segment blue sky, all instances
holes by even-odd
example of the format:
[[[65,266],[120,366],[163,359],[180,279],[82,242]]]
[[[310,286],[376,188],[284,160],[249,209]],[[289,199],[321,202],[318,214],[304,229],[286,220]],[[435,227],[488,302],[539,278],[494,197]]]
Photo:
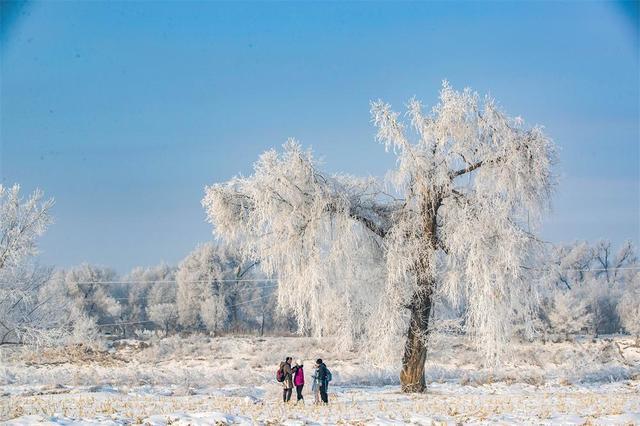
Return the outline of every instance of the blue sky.
[[[531,124],[543,124],[560,149],[560,185],[542,233],[551,242],[609,238],[617,244],[626,239],[640,243],[640,199],[638,16],[637,3],[592,2],[302,3],[134,2],[2,3],[0,107],[0,173],[3,185],[19,182],[27,192],[39,187],[56,199],[55,223],[41,240],[42,263],[70,266],[84,261],[111,266],[124,273],[133,266],[179,261],[198,243],[212,238],[200,203],[204,186],[249,171],[258,154],[294,136],[317,152],[329,171],[382,176],[395,162],[375,141],[368,110],[370,99],[384,98],[398,109],[414,94],[429,106],[436,102],[442,79],[495,96],[508,113],[521,116]]]

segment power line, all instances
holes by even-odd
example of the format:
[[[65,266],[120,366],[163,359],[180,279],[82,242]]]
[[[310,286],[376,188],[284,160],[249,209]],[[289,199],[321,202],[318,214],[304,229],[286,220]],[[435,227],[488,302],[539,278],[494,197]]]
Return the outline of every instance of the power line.
[[[271,285],[257,286],[240,288],[236,291],[242,291],[257,290],[277,287],[279,285],[277,284],[269,284]],[[144,296],[135,297],[129,298],[131,297],[114,297],[111,299],[118,300],[128,300],[132,299],[137,300],[146,300],[150,298],[149,294]]]
[[[154,323],[154,321],[146,320],[148,321],[137,321],[127,322],[113,323],[99,324],[95,325],[98,327],[113,326],[130,325],[137,324],[150,323]]]
[[[144,284],[178,284],[178,280],[121,280],[117,281],[76,281],[70,283],[82,285],[88,285],[97,284],[101,285]],[[599,272],[621,270],[640,270],[640,266],[601,268],[585,268],[581,269],[556,267],[557,268],[534,268],[523,266],[523,268],[532,270],[547,271],[582,272]],[[262,278],[260,279],[222,279],[200,280],[190,280],[180,281],[180,283],[187,283],[192,284],[201,283],[205,284],[222,283],[245,283],[276,282],[280,279],[276,278]]]
[[[130,284],[177,284],[179,280],[121,280],[119,281],[73,281],[72,284],[87,285],[96,284],[107,285]],[[276,278],[265,278],[261,279],[221,279],[199,280],[190,280],[180,281],[180,283],[202,283],[204,284],[226,282],[236,283],[253,282],[259,283],[260,282],[273,282],[279,280]]]
[[[113,326],[130,325],[137,324],[152,323],[156,322],[148,320],[146,321],[141,321],[123,322],[115,323],[97,324],[98,327]],[[244,305],[261,300],[271,297],[270,293],[269,295],[264,295],[260,297],[232,305],[226,306],[226,308],[231,308]]]
[[[625,267],[607,268],[603,268],[583,269],[562,269],[565,271],[580,271],[584,272],[597,271],[601,271],[622,270],[639,270],[640,266],[637,266],[633,267]]]
[[[560,268],[552,269],[536,268],[521,266],[523,269],[539,271],[560,273],[565,272],[600,272],[622,270],[640,270],[640,267],[599,268],[589,269],[566,269]],[[177,284],[177,281],[96,281],[92,282],[72,282],[72,284],[87,285],[114,285],[121,284],[144,283],[148,284],[157,283],[170,283]],[[263,280],[226,280],[204,281],[184,281],[181,283],[207,283],[212,284],[216,282],[233,282],[237,283],[244,282],[252,282],[256,283],[277,281],[277,279],[265,279]],[[261,285],[249,286],[236,290],[239,291],[277,287],[277,282],[276,284],[260,286]],[[128,300],[130,297],[121,297],[119,298],[112,298],[116,300]],[[137,297],[137,299],[146,299],[147,295],[142,297]],[[439,271],[439,275],[448,271]],[[3,282],[0,284],[10,284],[7,282]]]
[[[565,272],[600,272],[604,271],[625,270],[640,270],[640,266],[626,267],[599,268],[582,269],[578,269],[564,268],[558,266],[555,268],[547,268],[549,269],[541,268],[526,268],[526,269],[542,271]]]
[[[178,284],[178,280],[120,280],[118,281],[78,281],[70,282],[71,284],[86,285],[115,285],[138,284]],[[582,269],[555,267],[557,268],[537,268],[522,266],[524,269],[551,272],[599,272],[623,270],[640,270],[640,266],[601,268],[586,268]],[[200,280],[192,280],[180,281],[180,283],[196,284],[199,283],[205,284],[224,283],[250,283],[273,282],[279,281],[279,278],[263,278],[259,279],[222,279]]]

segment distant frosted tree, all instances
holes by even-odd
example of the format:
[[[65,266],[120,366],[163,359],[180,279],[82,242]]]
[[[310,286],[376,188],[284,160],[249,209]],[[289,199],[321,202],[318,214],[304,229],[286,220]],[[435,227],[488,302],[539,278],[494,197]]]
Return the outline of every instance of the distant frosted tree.
[[[338,334],[346,341],[367,343],[377,350],[383,346],[404,350],[400,378],[404,392],[425,390],[424,368],[433,295],[438,288],[453,301],[466,300],[465,328],[485,355],[495,359],[511,334],[514,320],[530,318],[537,299],[530,275],[535,255],[541,248],[533,233],[546,207],[553,187],[552,168],[555,148],[539,127],[525,128],[521,119],[508,117],[490,97],[483,100],[468,88],[458,93],[445,82],[440,95],[440,103],[425,115],[419,101],[409,101],[407,124],[383,101],[372,102],[372,118],[378,129],[377,139],[397,155],[397,167],[389,176],[395,192],[390,195],[376,179],[360,179],[345,175],[329,175],[320,171],[312,155],[293,141],[286,143],[282,155],[273,150],[264,153],[254,166],[254,175],[207,187],[203,203],[216,234],[239,246],[247,259],[259,259],[266,273],[279,275],[278,301],[281,308],[296,315],[301,330],[311,330],[315,335]]]
[[[635,248],[630,240],[623,243],[619,250],[615,253],[610,241],[602,240],[595,244],[593,251],[593,256],[595,263],[594,269],[596,269],[595,274],[598,277],[602,277],[607,283],[624,282],[630,282],[635,274],[633,267],[638,266],[638,260]]]
[[[179,322],[181,326],[188,328],[197,328],[201,326],[206,326],[203,316],[203,302],[212,298],[226,300],[229,284],[226,280],[234,280],[238,267],[238,262],[225,248],[212,243],[207,243],[199,246],[182,261],[176,274],[177,286],[177,303]],[[207,316],[211,313],[206,311]]]
[[[633,280],[629,283],[624,291],[620,302],[617,307],[622,324],[625,330],[629,333],[636,336],[637,344],[640,345],[640,272],[636,272]]]
[[[586,242],[579,242],[571,244],[566,244],[552,247],[549,257],[549,274],[547,278],[552,287],[561,288],[570,290],[581,285],[588,276],[592,276],[591,270],[593,261],[593,248]]]
[[[631,284],[637,270],[633,268],[639,265],[635,249],[630,241],[625,242],[616,252],[609,241],[598,241],[593,249],[594,263],[594,278],[586,283],[591,287],[592,306],[594,314],[594,323],[593,327],[596,335],[602,333],[614,333],[619,332],[622,326],[618,312],[617,306],[622,297],[622,293],[627,285]]]
[[[165,263],[160,264],[152,267],[135,267],[129,274],[124,277],[123,281],[131,282],[128,288],[128,302],[133,305],[137,305],[141,306],[175,302],[176,296],[176,292],[175,279],[177,268],[169,266]]]
[[[250,269],[244,268],[245,273],[240,276],[243,278],[247,278],[253,281],[247,285],[238,289],[237,292],[236,304],[234,308],[238,311],[238,315],[242,318],[242,324],[249,330],[258,332],[261,336],[270,331],[272,332],[285,331],[289,332],[288,320],[292,317],[285,312],[281,313],[277,311],[277,297],[275,289],[277,284],[270,280],[260,281],[264,278],[264,273],[253,263],[249,263]]]
[[[160,303],[158,304],[154,304],[147,308],[147,312],[150,319],[164,330],[166,337],[170,330],[175,328],[178,318],[177,308],[175,303]]]
[[[155,305],[171,303],[175,304],[176,298],[176,291],[175,276],[177,268],[171,267],[165,263],[150,267],[136,267],[123,278],[124,284],[119,288],[118,293],[123,301],[119,319],[122,325],[123,332],[129,328],[134,329],[138,328],[148,320],[154,320],[148,317],[148,307]]]
[[[65,293],[70,299],[79,312],[102,323],[112,323],[117,320],[121,313],[122,305],[110,294],[111,288],[103,282],[114,282],[117,278],[115,271],[109,268],[92,265],[85,263],[67,270],[60,270],[55,272],[51,280],[50,287],[56,291]]]
[[[550,269],[547,278],[553,294],[559,291],[568,292],[566,300],[575,299],[574,306],[581,306],[586,303],[588,323],[588,327],[593,334],[612,333],[619,331],[621,324],[618,306],[625,288],[635,280],[638,266],[638,260],[635,249],[631,242],[627,241],[616,252],[609,241],[600,241],[593,244],[583,242],[561,245],[552,249],[550,256]],[[554,304],[549,304],[546,314],[550,315]]]
[[[216,335],[225,325],[228,314],[224,293],[221,295],[212,295],[208,297],[201,303],[200,312],[201,317],[207,329],[212,335]]]

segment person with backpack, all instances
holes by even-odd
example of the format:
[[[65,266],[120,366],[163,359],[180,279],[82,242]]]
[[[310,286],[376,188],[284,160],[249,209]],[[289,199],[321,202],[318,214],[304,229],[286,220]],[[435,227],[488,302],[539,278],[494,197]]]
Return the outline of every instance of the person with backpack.
[[[297,400],[296,404],[301,401],[303,401],[303,397],[302,392],[304,385],[304,373],[302,361],[299,359],[295,361],[295,365],[292,370],[293,372],[293,384],[295,385],[297,396]]]
[[[291,363],[292,357],[286,357],[285,361],[280,363],[280,365],[276,375],[277,381],[283,383],[283,402],[289,402],[292,394],[293,385]]]
[[[328,404],[328,385],[332,378],[331,372],[323,362],[322,359],[319,359],[315,362],[318,368],[317,372],[317,376],[319,384],[319,390],[321,399],[324,404]]]

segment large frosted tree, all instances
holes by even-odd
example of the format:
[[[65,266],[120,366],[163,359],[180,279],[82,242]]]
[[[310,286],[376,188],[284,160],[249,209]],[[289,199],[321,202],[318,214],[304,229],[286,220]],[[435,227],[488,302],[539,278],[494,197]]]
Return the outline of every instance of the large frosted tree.
[[[396,168],[389,173],[388,182],[322,173],[310,151],[304,151],[296,141],[287,142],[282,153],[267,151],[256,162],[253,175],[206,187],[203,205],[218,236],[240,247],[246,258],[259,259],[264,270],[279,277],[278,300],[280,308],[297,316],[301,332],[309,329],[314,335],[337,334],[346,345],[361,344],[377,350],[400,347],[403,352],[400,379],[404,392],[422,391],[425,387],[424,368],[427,352],[429,322],[436,293],[455,303],[465,302],[465,329],[487,356],[495,359],[509,337],[516,321],[530,318],[537,299],[530,276],[539,244],[534,231],[548,204],[553,185],[552,166],[554,158],[554,145],[539,127],[525,127],[521,118],[509,118],[490,97],[482,99],[470,90],[454,91],[445,81],[438,104],[425,114],[420,101],[410,100],[405,120],[382,100],[371,103],[372,118],[377,128],[377,140],[397,156]]]

